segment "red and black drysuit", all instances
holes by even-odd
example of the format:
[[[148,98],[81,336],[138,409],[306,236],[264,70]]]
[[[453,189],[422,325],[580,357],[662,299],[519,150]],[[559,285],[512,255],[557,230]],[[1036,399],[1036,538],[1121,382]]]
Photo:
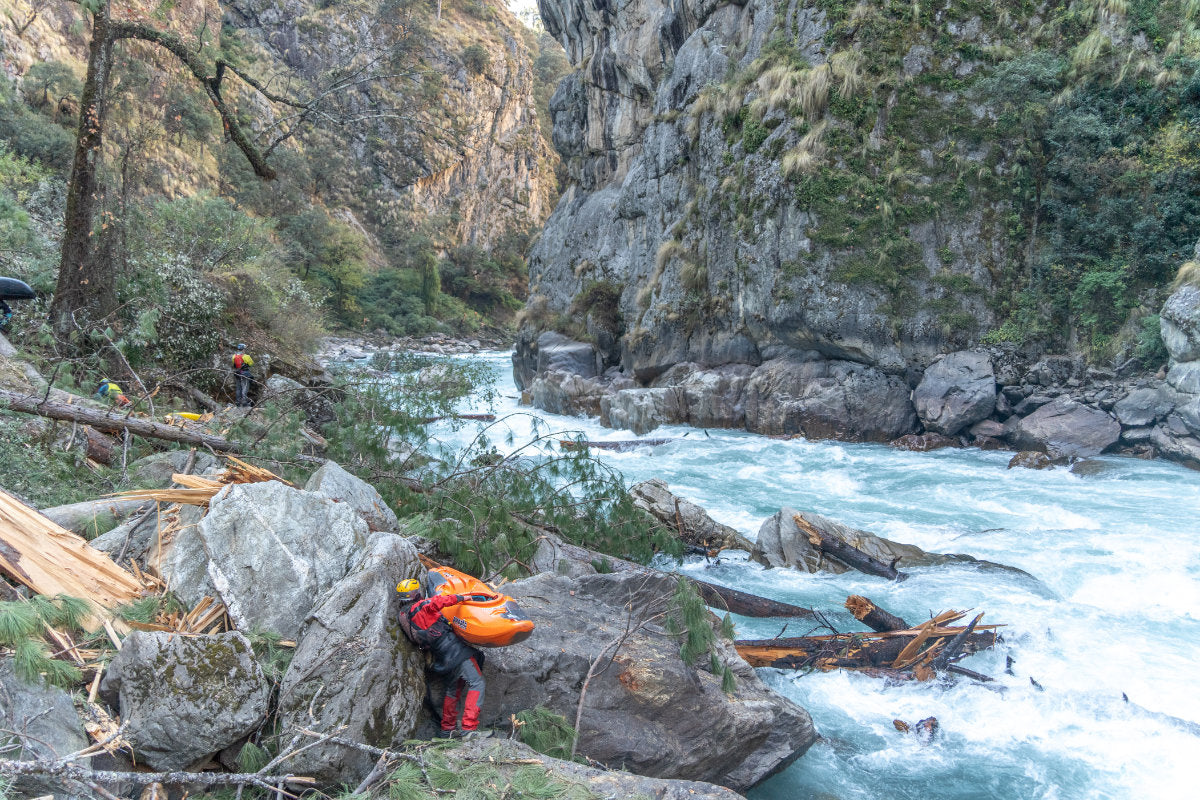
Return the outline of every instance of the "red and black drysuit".
[[[465,598],[461,595],[437,595],[415,601],[401,612],[409,624],[403,626],[411,639],[420,647],[432,651],[435,657],[434,671],[446,677],[446,690],[442,708],[441,727],[443,731],[455,730],[459,709],[459,698],[463,697],[462,730],[469,731],[478,729],[480,709],[483,703],[485,686],[482,674],[483,654],[460,638],[446,621],[441,612],[444,608],[462,603]]]

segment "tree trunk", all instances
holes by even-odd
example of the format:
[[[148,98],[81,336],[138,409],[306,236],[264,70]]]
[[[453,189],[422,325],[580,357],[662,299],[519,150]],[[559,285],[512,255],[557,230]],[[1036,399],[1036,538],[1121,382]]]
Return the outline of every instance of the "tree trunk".
[[[86,311],[86,317],[99,318],[115,307],[114,282],[111,270],[98,258],[93,226],[100,194],[99,174],[107,100],[112,64],[113,37],[111,31],[109,0],[102,0],[93,15],[93,29],[86,77],[80,99],[80,117],[75,152],[68,184],[59,276],[50,311],[50,319],[56,333],[65,337],[73,328],[73,315]]]
[[[794,522],[808,537],[810,543],[824,554],[837,560],[852,568],[864,573],[898,581],[906,580],[909,575],[895,569],[895,561],[889,564],[877,559],[849,544],[819,530],[798,514],[793,516]]]
[[[188,431],[173,426],[142,419],[127,417],[82,406],[51,402],[44,402],[25,394],[0,389],[0,403],[5,403],[9,410],[33,414],[49,418],[77,422],[88,425],[99,430],[116,433],[126,430],[133,434],[170,441],[187,443],[210,448],[215,451],[226,452],[238,452],[242,445],[214,435]]]
[[[755,595],[693,579],[698,591],[707,605],[744,616],[760,618],[765,617],[815,617],[815,613],[810,609],[781,602]]]
[[[862,622],[876,632],[882,632],[908,630],[912,627],[904,620],[879,607],[868,598],[857,595],[851,595],[846,599],[845,606],[855,618]]]

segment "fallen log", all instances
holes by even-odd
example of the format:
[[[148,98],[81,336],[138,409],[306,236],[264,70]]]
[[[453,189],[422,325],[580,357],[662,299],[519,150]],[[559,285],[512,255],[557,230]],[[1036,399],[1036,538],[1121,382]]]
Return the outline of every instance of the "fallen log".
[[[560,439],[560,447],[565,450],[584,450],[590,448],[624,452],[642,447],[653,447],[676,441],[670,437],[661,439],[648,439],[613,441],[579,441],[567,439]]]
[[[691,579],[696,586],[701,596],[707,605],[747,617],[804,617],[813,618],[817,615],[812,609],[793,605],[698,580]]]
[[[422,423],[427,424],[447,419],[474,421],[484,421],[488,422],[495,421],[496,417],[494,414],[486,413],[473,413],[471,414],[457,414],[436,416],[432,416],[423,418]]]
[[[877,606],[874,602],[867,598],[859,595],[852,595],[845,601],[845,606],[855,618],[877,632],[897,631],[909,629],[913,627],[904,620]]]
[[[0,404],[11,410],[54,419],[76,422],[91,426],[99,430],[118,434],[125,430],[140,436],[201,446],[220,452],[237,452],[243,447],[242,443],[227,440],[219,436],[186,430],[173,426],[86,407],[55,402],[43,401],[29,395],[0,389]]]
[[[821,531],[812,525],[799,514],[794,514],[793,520],[797,527],[807,535],[811,544],[824,554],[841,562],[847,566],[864,573],[898,581],[906,580],[909,575],[895,569],[896,560],[889,564],[879,560],[843,541]]]
[[[751,666],[787,669],[804,669],[813,667],[824,670],[839,668],[853,668],[906,669],[894,664],[906,646],[916,638],[916,631],[882,633],[847,633],[819,636],[783,638],[770,640],[738,640],[734,642],[735,649]],[[973,632],[964,639],[960,655],[967,655],[993,646],[996,640],[994,632]],[[965,628],[939,628],[926,640],[933,643],[920,655],[937,655],[932,650],[941,650],[939,643],[945,639],[960,634]]]

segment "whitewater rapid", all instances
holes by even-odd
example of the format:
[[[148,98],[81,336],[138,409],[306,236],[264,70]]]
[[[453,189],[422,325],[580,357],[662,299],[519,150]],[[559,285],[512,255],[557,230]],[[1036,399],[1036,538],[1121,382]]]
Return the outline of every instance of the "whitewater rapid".
[[[957,449],[915,454],[878,445],[774,440],[747,433],[672,426],[653,431],[650,438],[675,438],[670,444],[624,452],[596,452],[631,483],[655,477],[753,540],[764,520],[784,506],[818,512],[841,522],[933,551],[958,552],[1020,568],[1035,578],[963,566],[909,569],[912,577],[901,584],[858,574],[810,575],[787,569],[767,570],[736,555],[711,566],[698,559],[677,568],[687,574],[788,602],[824,609],[841,630],[862,629],[841,607],[848,594],[863,594],[912,622],[948,608],[986,611],[985,622],[1005,624],[1003,645],[961,663],[997,679],[987,687],[963,680],[947,688],[934,685],[885,686],[880,680],[846,672],[804,674],[760,669],[766,683],[808,709],[822,738],[794,765],[749,793],[754,800],[905,798],[983,799],[1171,798],[1200,796],[1193,773],[1200,760],[1200,736],[1172,718],[1200,724],[1200,474],[1166,462],[1105,457],[1097,473],[1082,477],[1062,468],[1045,471],[1005,468],[1012,453]],[[536,417],[556,431],[577,431],[594,440],[634,439],[628,432],[605,429],[595,420],[557,416],[520,406],[507,352],[470,356],[494,367],[498,394],[493,411],[507,420],[494,428],[493,444],[503,453],[529,440]],[[937,716],[942,733],[929,747],[894,731],[892,719],[915,720]],[[779,635],[782,621],[735,618],[739,638]],[[462,444],[477,428],[442,432],[447,444]],[[788,636],[807,632],[793,621]],[[1006,655],[1013,659],[1012,675],[1005,674]]]

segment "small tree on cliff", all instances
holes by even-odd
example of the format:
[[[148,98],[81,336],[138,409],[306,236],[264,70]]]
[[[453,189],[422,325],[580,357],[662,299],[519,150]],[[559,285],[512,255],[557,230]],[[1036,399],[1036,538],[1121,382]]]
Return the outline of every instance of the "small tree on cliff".
[[[305,127],[314,124],[346,124],[359,119],[399,115],[398,111],[363,103],[356,92],[371,82],[409,79],[416,73],[402,67],[409,30],[406,16],[393,0],[381,2],[371,29],[374,35],[360,38],[355,51],[345,54],[341,64],[312,81],[276,90],[271,79],[259,79],[212,48],[202,32],[190,41],[176,33],[157,28],[149,16],[111,0],[73,0],[90,13],[93,23],[86,78],[81,92],[79,124],[68,186],[59,276],[50,311],[51,323],[60,336],[100,320],[116,308],[113,268],[104,256],[103,231],[93,228],[103,192],[100,169],[115,45],[125,41],[145,42],[176,57],[185,75],[202,87],[222,123],[226,138],[240,150],[258,177],[270,181],[277,176],[268,159],[277,147]],[[240,90],[256,93],[274,112],[269,119],[259,119],[253,130],[232,99]]]

